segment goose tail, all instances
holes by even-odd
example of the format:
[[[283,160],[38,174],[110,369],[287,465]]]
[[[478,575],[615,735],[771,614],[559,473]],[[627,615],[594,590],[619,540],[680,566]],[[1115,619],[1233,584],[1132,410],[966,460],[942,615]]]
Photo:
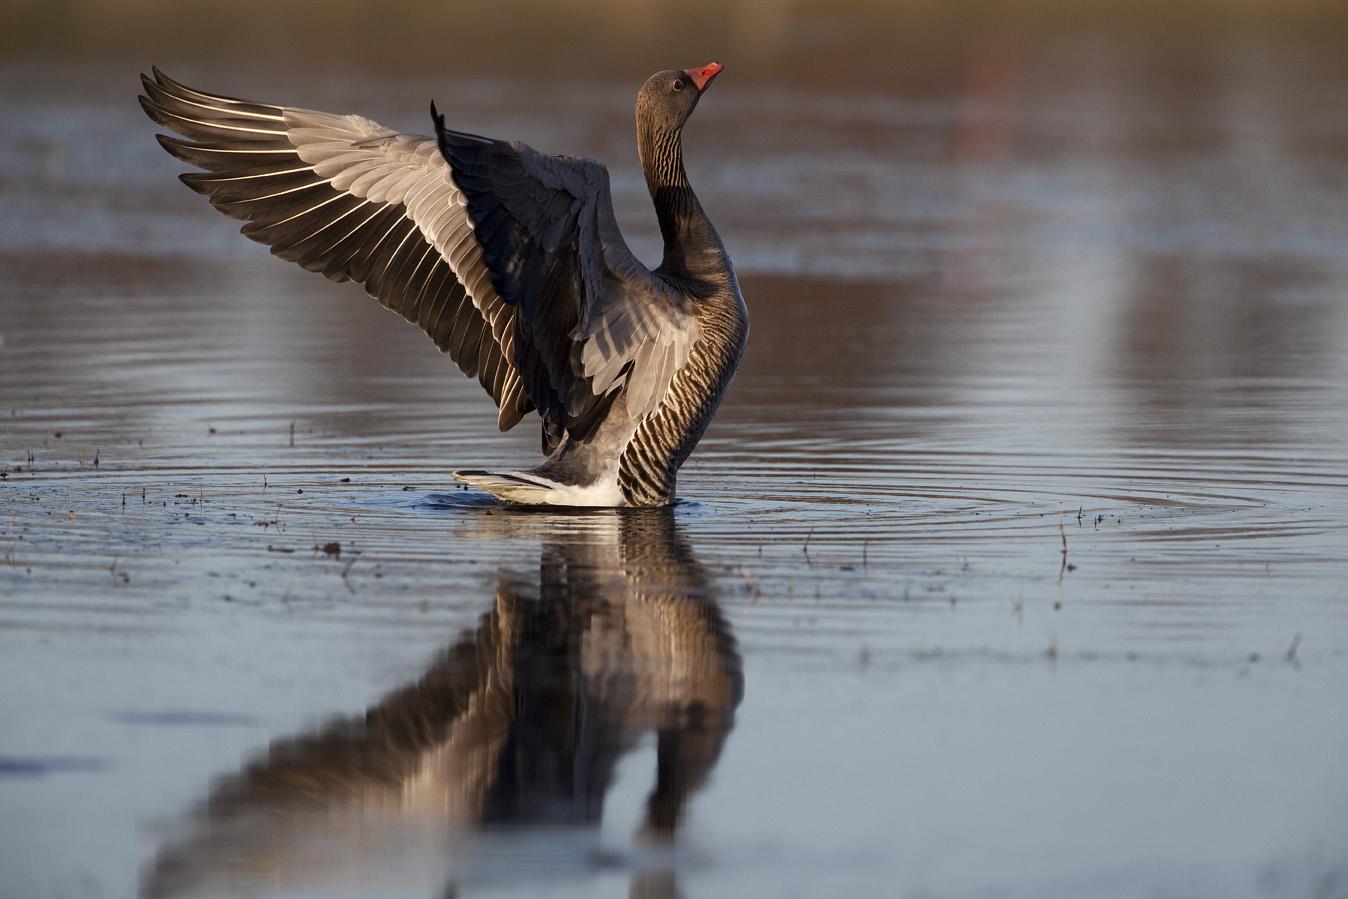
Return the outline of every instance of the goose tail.
[[[569,484],[550,479],[534,472],[524,471],[459,470],[452,473],[455,480],[491,494],[504,504],[526,506],[608,507],[624,506],[626,503],[614,484],[610,486],[601,484],[583,485]]]
[[[452,472],[455,480],[491,494],[504,503],[524,505],[548,505],[548,495],[557,485],[549,483],[543,479],[516,471],[461,470]]]

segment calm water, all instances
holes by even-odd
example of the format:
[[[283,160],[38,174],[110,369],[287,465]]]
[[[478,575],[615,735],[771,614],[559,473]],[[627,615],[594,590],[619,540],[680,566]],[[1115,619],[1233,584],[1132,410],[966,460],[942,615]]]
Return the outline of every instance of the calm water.
[[[620,47],[582,74],[572,64],[598,40],[532,20],[522,47],[446,60],[438,40],[363,44],[361,18],[322,28],[291,58],[274,46],[297,22],[234,14],[218,43],[176,34],[151,2],[122,18],[80,6],[64,24],[18,9],[0,88],[0,896],[1348,896],[1348,125],[1341,20],[983,24],[918,9],[911,24],[864,5],[822,15],[740,3],[714,45],[696,36],[711,26],[605,13]],[[749,353],[723,410],[680,478],[681,505],[666,513],[511,513],[452,486],[451,468],[525,464],[537,450],[536,432],[495,433],[491,402],[418,332],[361,295],[275,261],[183,187],[135,103],[136,73],[154,61],[203,88],[348,112],[421,131],[431,96],[463,127],[609,161],[621,220],[639,254],[658,256],[657,233],[631,147],[630,98],[649,69],[720,57],[728,66],[687,130],[689,173],[737,260],[754,324]]]

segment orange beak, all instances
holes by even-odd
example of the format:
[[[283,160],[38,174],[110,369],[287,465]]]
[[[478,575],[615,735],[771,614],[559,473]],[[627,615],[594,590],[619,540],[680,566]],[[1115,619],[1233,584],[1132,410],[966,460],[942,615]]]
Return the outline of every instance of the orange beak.
[[[718,73],[724,68],[721,63],[714,61],[702,67],[686,69],[684,71],[694,83],[699,93],[703,92]]]

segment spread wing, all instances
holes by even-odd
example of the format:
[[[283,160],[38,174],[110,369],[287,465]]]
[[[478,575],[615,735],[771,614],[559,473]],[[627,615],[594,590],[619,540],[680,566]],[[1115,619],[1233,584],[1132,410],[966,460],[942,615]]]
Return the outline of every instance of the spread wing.
[[[211,95],[187,87],[154,70],[154,79],[143,76],[142,106],[151,118],[189,139],[158,137],[173,156],[205,170],[180,177],[226,215],[245,220],[244,235],[269,245],[273,253],[336,281],[354,280],[388,308],[421,327],[466,375],[478,378],[500,409],[499,424],[504,431],[536,408],[544,419],[545,448],[567,435],[582,440],[621,394],[635,418],[651,413],[696,337],[696,322],[677,294],[634,259],[615,228],[604,167],[592,161],[546,157],[529,148],[448,131],[438,122],[439,139],[396,132],[367,119]]]
[[[453,184],[433,139],[398,133],[358,116],[341,116],[204,94],[176,82],[154,69],[154,80],[141,76],[146,93],[140,103],[152,119],[188,138],[190,142],[160,135],[160,143],[174,156],[207,171],[182,175],[182,180],[227,215],[247,221],[242,233],[271,247],[274,254],[338,281],[355,280],[384,305],[422,328],[467,375],[477,377],[500,408],[499,426],[505,431],[535,407],[523,390],[514,362],[515,312],[493,292],[466,214],[464,197]]]

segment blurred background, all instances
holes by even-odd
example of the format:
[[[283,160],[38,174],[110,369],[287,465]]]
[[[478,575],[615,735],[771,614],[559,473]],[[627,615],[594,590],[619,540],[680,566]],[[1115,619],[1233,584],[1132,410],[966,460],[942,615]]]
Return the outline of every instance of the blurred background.
[[[1348,11],[1337,2],[1237,0],[1162,2],[734,2],[665,4],[395,3],[5,3],[3,161],[6,265],[56,247],[122,255],[128,246],[262,262],[220,222],[203,222],[198,200],[165,182],[176,170],[149,140],[134,101],[135,73],[157,64],[183,81],[226,94],[362,114],[408,131],[426,131],[428,100],[437,99],[456,127],[605,161],[612,168],[620,222],[641,257],[659,259],[658,236],[634,155],[630,105],[636,87],[652,69],[721,59],[729,69],[686,133],[690,170],[742,273],[816,277],[902,293],[897,302],[939,297],[940,317],[955,309],[1022,310],[1054,354],[1065,384],[1191,381],[1184,394],[1129,396],[1128,432],[1193,428],[1207,440],[1243,446],[1250,433],[1225,433],[1216,400],[1235,375],[1283,372],[1293,359],[1332,366],[1325,383],[1345,381],[1345,159]],[[907,316],[897,339],[1009,343],[1011,321],[974,336],[966,322],[940,337],[930,316]],[[892,384],[906,346],[888,359],[830,359],[853,377]],[[849,309],[847,327],[893,323],[894,298]]]
[[[0,895],[453,895],[1348,896],[1348,618],[1348,5],[1339,0],[720,2],[0,2],[0,720]],[[433,98],[454,127],[607,163],[620,225],[640,257],[654,265],[660,240],[635,154],[631,104],[647,74],[718,60],[727,66],[684,131],[688,175],[736,263],[752,319],[751,345],[729,397],[678,482],[684,504],[654,530],[582,516],[503,516],[445,493],[452,468],[524,465],[538,447],[532,424],[498,435],[490,402],[416,331],[363,296],[272,259],[181,184],[135,99],[150,65],[205,91],[364,116],[425,134]],[[532,627],[515,659],[586,641],[546,613],[581,596],[601,608],[696,599],[721,683],[714,746],[675,795],[690,811],[672,856],[634,839],[661,755],[627,723],[598,728],[627,754],[584,794],[594,830],[502,828],[401,816],[408,761],[432,757],[415,739],[371,749],[339,814],[290,817],[311,783],[334,776],[381,715],[438,722],[466,690],[444,658]],[[621,670],[660,693],[682,661],[614,651]],[[531,744],[584,756],[574,729],[553,720]],[[210,813],[270,803],[277,814],[250,831]]]

